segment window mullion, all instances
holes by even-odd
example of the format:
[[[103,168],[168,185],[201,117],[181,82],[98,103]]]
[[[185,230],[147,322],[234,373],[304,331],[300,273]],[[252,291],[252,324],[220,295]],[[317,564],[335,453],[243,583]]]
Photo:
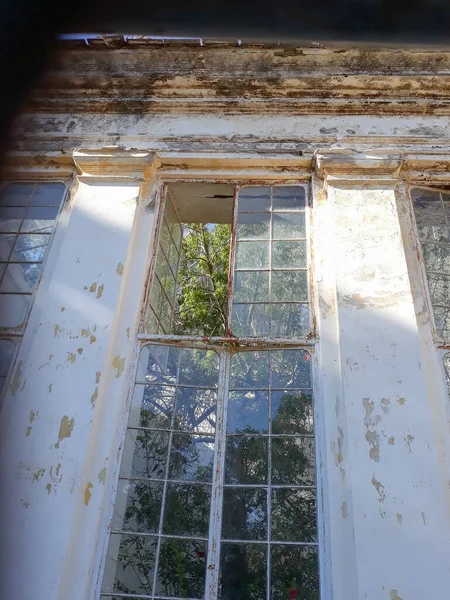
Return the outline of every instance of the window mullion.
[[[220,551],[222,516],[224,475],[225,471],[226,425],[230,364],[231,358],[229,352],[224,349],[220,355],[219,378],[216,419],[215,453],[213,470],[209,536],[208,545],[208,555],[205,588],[205,600],[215,600],[218,596],[218,591],[220,571]]]

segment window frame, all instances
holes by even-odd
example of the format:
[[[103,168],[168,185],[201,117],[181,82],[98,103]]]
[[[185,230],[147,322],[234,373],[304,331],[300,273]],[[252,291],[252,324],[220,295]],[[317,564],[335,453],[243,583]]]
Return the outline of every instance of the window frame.
[[[220,361],[228,359],[228,370],[221,369],[225,376],[224,399],[227,392],[230,359],[232,354],[226,350],[226,345],[232,345],[236,340],[230,336],[204,338],[200,336],[182,336],[144,333],[144,327],[147,304],[151,294],[154,277],[157,251],[164,214],[165,188],[168,183],[226,183],[235,185],[234,200],[234,207],[236,207],[236,197],[240,187],[255,186],[275,186],[303,185],[306,189],[305,219],[306,223],[308,283],[309,289],[309,309],[311,329],[307,337],[297,338],[238,338],[243,350],[292,348],[306,349],[311,357],[311,373],[313,393],[314,441],[316,467],[317,539],[319,566],[320,597],[324,599],[330,597],[331,589],[328,541],[325,532],[328,516],[325,512],[326,502],[324,498],[325,482],[323,417],[317,346],[319,342],[317,327],[317,303],[316,280],[314,274],[314,262],[313,185],[311,172],[305,172],[294,177],[291,173],[262,180],[243,176],[224,179],[213,174],[200,177],[165,176],[162,172],[155,182],[153,197],[148,206],[154,211],[148,262],[137,331],[133,363],[130,367],[130,386],[127,397],[124,427],[120,434],[121,446],[117,459],[120,466],[122,458],[124,434],[127,428],[129,412],[140,350],[147,344],[172,344],[178,346],[199,347],[219,351]],[[212,598],[206,590],[212,585],[217,589],[219,572],[207,569],[205,585],[205,598]],[[103,549],[97,581],[101,592],[108,544],[106,539]],[[215,528],[210,522],[209,529],[211,535],[213,531],[218,531],[220,540],[221,518],[221,505],[217,504],[215,513],[210,516],[216,519]],[[236,246],[235,227],[232,227],[230,272],[232,272],[233,260]],[[224,410],[224,400],[218,402],[217,419],[223,428],[225,420],[219,413]],[[112,492],[114,498],[117,491],[119,478],[117,469]],[[115,503],[111,501],[109,505],[108,523],[111,523]],[[216,448],[214,461],[223,461],[225,454],[223,450],[221,455]],[[220,345],[225,350],[220,353]],[[231,313],[230,303],[228,307]]]
[[[58,183],[63,184],[64,188],[49,238],[49,242],[45,254],[41,263],[41,270],[35,286],[30,295],[30,305],[26,316],[21,324],[16,327],[0,327],[0,339],[10,341],[14,343],[14,348],[3,388],[0,391],[0,406],[1,408],[9,386],[9,381],[14,370],[16,361],[24,335],[27,329],[28,324],[33,308],[37,293],[44,274],[51,250],[56,231],[59,225],[62,213],[69,197],[69,192],[73,183],[73,176],[62,177],[60,176],[41,176],[38,172],[35,177],[31,177],[28,173],[25,177],[13,174],[1,182],[0,189],[0,194],[9,185],[15,183],[31,184],[35,185],[39,183]]]

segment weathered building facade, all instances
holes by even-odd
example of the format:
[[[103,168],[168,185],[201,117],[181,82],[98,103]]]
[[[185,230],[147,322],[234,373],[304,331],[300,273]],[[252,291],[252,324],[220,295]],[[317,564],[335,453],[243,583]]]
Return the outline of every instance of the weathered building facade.
[[[416,600],[447,596],[450,585],[450,426],[445,357],[450,347],[450,194],[450,51],[249,44],[112,38],[67,43],[19,119],[5,164],[2,224],[1,337],[3,392],[1,410],[2,598],[55,600],[123,598],[320,598],[324,600]],[[163,254],[172,274],[177,285],[184,222],[231,224],[231,254],[224,331],[183,335],[174,325],[175,306],[157,269]],[[142,476],[135,448],[157,433],[164,465]],[[195,413],[187,426],[176,415],[193,407],[180,391],[192,388],[213,399],[205,427]],[[196,444],[195,473],[173,463],[181,430]],[[184,506],[209,516],[181,526],[168,514],[189,484]],[[287,391],[307,408],[281,424],[277,397]],[[172,421],[163,425],[149,399],[157,384],[171,396],[159,413]],[[202,360],[183,371],[183,358],[191,352],[217,353],[217,368]],[[130,518],[138,484],[145,487],[146,509]],[[239,529],[229,517],[239,505],[247,513]],[[236,356],[249,358],[264,367],[238,367]],[[230,462],[231,455],[250,464],[244,474]],[[255,442],[239,455],[239,446],[246,435]],[[256,273],[259,278],[252,300],[246,294]],[[169,353],[180,357],[172,377]],[[296,458],[316,468],[295,470]],[[161,571],[166,565],[181,564],[175,574]],[[232,578],[238,564],[245,586]],[[169,197],[178,218],[168,216]],[[254,378],[239,384],[243,370]]]

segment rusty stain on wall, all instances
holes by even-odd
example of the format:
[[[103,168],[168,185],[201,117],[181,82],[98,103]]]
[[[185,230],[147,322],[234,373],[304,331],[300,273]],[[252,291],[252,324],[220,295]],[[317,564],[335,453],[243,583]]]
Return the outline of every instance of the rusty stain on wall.
[[[70,438],[74,427],[74,418],[69,419],[66,414],[61,420],[58,437],[58,440],[55,445],[55,448],[59,448],[60,443],[63,439]]]

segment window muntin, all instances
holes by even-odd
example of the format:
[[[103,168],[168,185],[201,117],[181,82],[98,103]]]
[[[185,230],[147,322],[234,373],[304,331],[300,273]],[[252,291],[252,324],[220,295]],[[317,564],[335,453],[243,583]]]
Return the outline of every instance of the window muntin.
[[[206,338],[194,328],[175,329],[180,294],[179,272],[184,250],[161,229],[154,282],[158,273],[158,260],[163,260],[166,271],[170,266],[165,246],[176,247],[178,271],[170,270],[176,290],[172,304],[164,291],[171,315],[164,329],[151,289],[145,328],[125,443],[101,597],[174,598],[205,598],[209,600],[236,598],[283,600],[287,597],[319,598],[315,446],[311,360],[311,350],[301,346],[309,330],[306,224],[306,186],[268,186],[264,188],[241,188],[234,209],[235,246],[229,251],[231,281],[227,287],[229,296],[224,325],[230,323],[243,293],[247,293],[240,277],[247,277],[246,286],[253,286],[252,304],[263,307],[269,315],[270,326],[263,338],[259,329],[244,334],[224,327],[227,337]],[[298,304],[306,313],[282,317],[283,331],[280,335],[270,312],[273,306],[284,301],[271,287],[279,272],[282,285],[290,283],[290,273],[305,282],[300,291],[294,286],[285,294],[290,304]],[[255,243],[247,255],[255,264],[241,269],[239,243]],[[274,348],[272,338],[289,337]],[[175,222],[183,229],[183,241],[189,233],[179,220]],[[173,215],[178,209],[170,198]],[[167,218],[167,203],[161,225]]]
[[[43,263],[49,246],[51,236],[65,190],[65,184],[57,182],[12,182],[5,185],[0,193],[0,329],[12,336],[21,336],[32,305],[33,297],[41,276]],[[0,390],[6,379],[6,374],[13,356],[14,338],[0,341],[0,361],[4,367],[0,377]]]

